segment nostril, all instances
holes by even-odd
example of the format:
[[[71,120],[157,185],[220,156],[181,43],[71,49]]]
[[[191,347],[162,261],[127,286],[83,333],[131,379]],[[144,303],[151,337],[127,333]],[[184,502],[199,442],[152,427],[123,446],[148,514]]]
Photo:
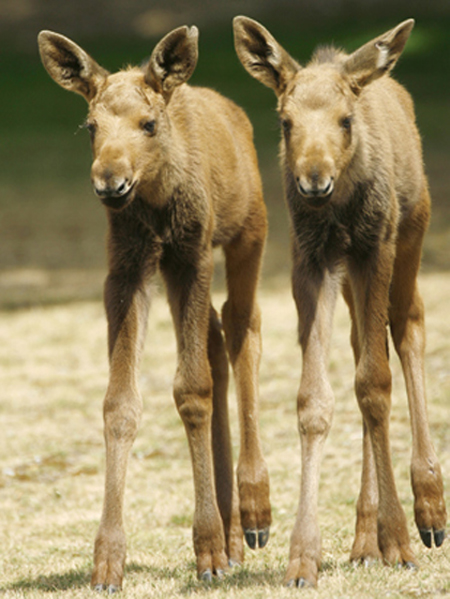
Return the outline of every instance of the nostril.
[[[130,190],[132,186],[129,179],[119,179],[115,181],[99,180],[93,182],[94,190],[97,195],[102,198],[107,197],[121,197],[127,194]]]
[[[108,189],[105,187],[100,187],[96,185],[94,185],[94,190],[97,196],[102,197],[108,195]]]
[[[328,183],[324,189],[323,189],[322,193],[326,195],[327,194],[332,190],[334,183],[334,179],[335,178],[331,177]]]
[[[116,191],[117,195],[123,195],[128,191],[129,187],[129,181],[126,179],[117,187]]]

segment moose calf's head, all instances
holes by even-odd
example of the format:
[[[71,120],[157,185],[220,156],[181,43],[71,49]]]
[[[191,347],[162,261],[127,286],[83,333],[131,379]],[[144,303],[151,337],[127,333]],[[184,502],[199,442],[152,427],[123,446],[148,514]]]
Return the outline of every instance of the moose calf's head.
[[[337,193],[341,178],[351,163],[359,142],[358,102],[365,87],[391,69],[399,58],[414,24],[411,18],[390,31],[366,44],[349,56],[332,48],[321,48],[307,67],[303,68],[285,51],[265,28],[254,20],[242,16],[234,19],[235,46],[239,58],[245,68],[253,77],[274,90],[278,98],[278,108],[284,139],[282,147],[286,165],[293,175],[298,192],[310,206],[319,207],[326,205]]]
[[[121,209],[131,202],[135,195],[149,186],[157,184],[157,178],[170,150],[170,122],[166,109],[175,88],[189,79],[196,66],[198,54],[198,28],[179,27],[167,35],[157,44],[147,64],[142,68],[133,68],[110,74],[93,60],[83,49],[66,37],[49,31],[42,31],[38,38],[40,52],[43,64],[52,78],[64,88],[82,95],[89,103],[89,112],[85,125],[91,136],[93,155],[91,178],[96,193],[107,207]]]

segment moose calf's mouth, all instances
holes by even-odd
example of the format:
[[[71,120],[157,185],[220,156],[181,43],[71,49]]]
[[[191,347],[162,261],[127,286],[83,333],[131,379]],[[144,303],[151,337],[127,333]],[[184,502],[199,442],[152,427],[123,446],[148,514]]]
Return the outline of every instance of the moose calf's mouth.
[[[297,177],[297,187],[299,192],[308,202],[308,204],[314,207],[320,207],[326,204],[329,200],[333,192],[334,188],[334,179],[330,178],[328,182],[324,186],[320,187],[314,185],[307,189],[302,183],[299,177]]]
[[[94,191],[106,207],[116,210],[122,210],[131,200],[136,186],[136,182],[131,182],[125,181],[120,186],[115,189],[109,188],[100,189],[94,185]]]

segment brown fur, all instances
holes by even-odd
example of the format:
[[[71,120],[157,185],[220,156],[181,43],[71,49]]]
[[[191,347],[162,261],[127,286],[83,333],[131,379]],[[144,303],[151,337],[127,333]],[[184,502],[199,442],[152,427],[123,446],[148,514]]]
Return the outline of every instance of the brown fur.
[[[362,485],[357,507],[356,534],[350,559],[360,561],[381,557],[387,562],[412,566],[417,562],[411,550],[405,516],[396,493],[389,444],[389,421],[391,378],[388,360],[386,324],[390,326],[394,344],[402,363],[408,394],[413,440],[411,474],[415,503],[415,519],[425,545],[443,543],[446,516],[440,467],[430,439],[427,420],[423,362],[425,338],[423,305],[417,287],[422,240],[429,221],[430,201],[412,100],[405,89],[387,75],[401,54],[414,22],[410,19],[349,55],[331,48],[319,50],[305,69],[295,62],[263,26],[245,17],[237,17],[234,21],[236,50],[241,61],[250,74],[275,91],[283,130],[281,146],[281,165],[284,175],[286,198],[292,224],[293,290],[299,317],[299,337],[303,355],[303,369],[297,401],[302,453],[302,484],[297,520],[293,530],[286,584],[316,585],[321,559],[320,535],[317,519],[317,501],[321,453],[332,419],[334,399],[327,377],[327,359],[334,305],[341,284],[352,319],[351,339],[356,363],[355,389],[364,424]]]
[[[242,527],[250,547],[266,545],[270,526],[269,481],[258,435],[258,371],[260,355],[260,318],[255,296],[267,226],[265,209],[251,126],[242,110],[214,91],[185,85],[197,62],[197,29],[182,27],[168,34],[155,48],[148,64],[110,75],[73,42],[58,34],[43,32],[38,36],[42,60],[50,75],[62,86],[83,95],[90,105],[87,125],[92,137],[93,159],[91,177],[95,190],[107,208],[109,227],[108,257],[109,271],[105,286],[105,303],[108,321],[110,378],[104,404],[105,436],[107,463],[103,514],[95,545],[93,587],[113,591],[121,587],[126,549],[122,512],[127,459],[138,428],[142,407],[137,378],[150,300],[150,280],[159,268],[164,278],[177,337],[178,361],[173,394],[187,433],[192,460],[195,491],[194,542],[199,577],[207,580],[243,559]],[[241,449],[238,466],[238,489],[234,483],[227,408],[228,355],[233,366],[239,403]],[[220,320],[210,301],[210,286],[213,268],[212,248],[219,245],[224,248],[229,296],[223,310],[224,343]]]

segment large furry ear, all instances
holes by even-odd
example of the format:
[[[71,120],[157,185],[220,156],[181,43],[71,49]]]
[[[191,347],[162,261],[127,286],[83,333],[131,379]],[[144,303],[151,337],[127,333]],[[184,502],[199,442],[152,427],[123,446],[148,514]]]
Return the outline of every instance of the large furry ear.
[[[391,30],[367,43],[350,55],[346,60],[343,66],[344,71],[353,81],[356,89],[360,88],[375,80],[391,70],[395,65],[399,58],[403,50],[415,23],[414,19],[409,19],[401,23]]]
[[[145,81],[156,91],[162,93],[166,99],[167,102],[175,88],[188,80],[194,72],[198,58],[198,30],[196,26],[190,27],[184,26],[174,30],[165,36],[157,45],[154,49],[145,70]]]
[[[82,95],[89,102],[96,94],[103,80],[108,76],[108,72],[100,66],[81,48],[67,37],[50,31],[40,31],[38,38],[39,50],[43,64],[50,76],[60,85],[64,88]]]
[[[301,67],[282,47],[275,39],[266,28],[259,23],[247,17],[237,16],[233,21],[235,48],[238,56],[245,69],[255,78],[265,85],[273,89],[278,96],[284,92],[288,83]]]

